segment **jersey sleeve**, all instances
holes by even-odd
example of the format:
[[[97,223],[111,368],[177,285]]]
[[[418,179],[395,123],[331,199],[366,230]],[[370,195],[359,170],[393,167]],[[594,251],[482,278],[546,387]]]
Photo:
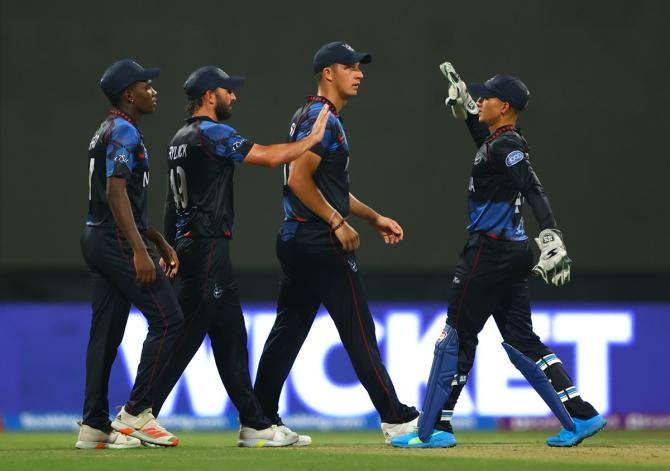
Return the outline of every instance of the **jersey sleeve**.
[[[336,140],[338,129],[337,125],[335,121],[337,119],[332,113],[327,123],[323,139],[309,150],[322,158],[325,158],[329,150],[336,144]],[[320,106],[312,105],[306,110],[295,131],[295,141],[301,140],[309,135],[319,113],[324,105]]]
[[[203,139],[203,144],[206,148],[207,152],[221,158],[226,158],[231,159],[234,163],[239,163],[243,161],[253,146],[253,142],[237,133],[237,131],[230,126],[220,123],[215,123],[207,122],[201,124],[201,135]]]
[[[489,131],[487,126],[483,123],[479,122],[478,115],[473,115],[469,113],[465,122],[465,123],[477,148],[481,147],[481,146],[489,135]]]
[[[517,140],[503,137],[492,142],[489,150],[493,165],[510,179],[515,187],[524,197],[528,202],[541,229],[557,227],[554,215],[543,187],[531,165],[527,148]]]
[[[138,130],[128,122],[119,118],[114,121],[106,148],[106,176],[129,179],[137,162],[138,154],[142,154],[143,150],[141,143],[141,137]]]

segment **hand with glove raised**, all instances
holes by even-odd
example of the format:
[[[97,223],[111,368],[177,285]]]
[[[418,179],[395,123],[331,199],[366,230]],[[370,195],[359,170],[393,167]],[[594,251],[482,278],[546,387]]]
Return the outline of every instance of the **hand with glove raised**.
[[[570,268],[573,261],[568,257],[566,248],[560,231],[556,229],[543,229],[535,240],[541,252],[539,260],[537,264],[532,271],[534,274],[542,277],[546,283],[558,286],[562,286],[570,281]]]
[[[448,96],[445,100],[445,104],[451,109],[453,115],[456,119],[463,120],[467,119],[468,114],[477,115],[479,111],[475,101],[470,95],[467,89],[467,85],[459,76],[450,62],[444,62],[439,66],[442,73],[449,82]]]

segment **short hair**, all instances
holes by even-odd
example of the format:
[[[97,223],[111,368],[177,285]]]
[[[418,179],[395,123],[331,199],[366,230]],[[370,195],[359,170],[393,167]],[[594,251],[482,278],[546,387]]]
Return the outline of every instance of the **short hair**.
[[[323,76],[322,72],[319,72],[315,74],[315,79],[317,83],[321,83],[319,82],[322,80],[322,76]]]
[[[192,115],[198,109],[203,106],[203,96],[196,98],[188,97],[188,101],[186,105],[185,109],[187,113]]]
[[[105,94],[112,106],[117,107],[119,106],[121,102],[121,98],[125,90],[112,94],[106,93],[105,91]]]

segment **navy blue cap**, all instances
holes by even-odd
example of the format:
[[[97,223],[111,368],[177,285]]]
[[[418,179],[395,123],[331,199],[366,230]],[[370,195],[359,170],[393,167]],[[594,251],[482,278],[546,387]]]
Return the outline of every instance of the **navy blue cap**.
[[[123,59],[111,65],[103,74],[100,81],[100,84],[104,92],[109,95],[114,95],[121,92],[136,82],[149,80],[158,77],[160,70],[159,68],[143,68],[140,64],[130,59]]]
[[[338,41],[323,45],[316,53],[313,59],[313,70],[315,74],[321,72],[324,68],[336,63],[347,65],[351,65],[358,62],[365,64],[372,62],[372,56],[369,54],[355,51],[350,45],[344,42]]]
[[[498,74],[483,83],[477,83],[469,84],[468,87],[471,95],[475,98],[479,97],[486,98],[496,97],[503,101],[508,103],[517,110],[524,110],[529,100],[530,93],[527,87],[519,78],[506,74]]]
[[[205,66],[196,70],[189,76],[184,84],[184,88],[188,96],[192,98],[200,98],[207,90],[214,90],[218,88],[222,88],[234,90],[240,88],[244,83],[247,78],[241,77],[236,77],[230,76],[218,67],[214,66]]]

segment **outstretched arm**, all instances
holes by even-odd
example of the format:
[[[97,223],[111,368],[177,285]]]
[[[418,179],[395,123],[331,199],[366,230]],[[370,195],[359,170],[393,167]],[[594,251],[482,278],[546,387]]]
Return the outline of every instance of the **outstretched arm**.
[[[275,167],[295,160],[323,139],[326,127],[330,113],[328,107],[324,106],[319,113],[309,134],[302,139],[289,143],[269,145],[264,145],[254,144],[244,159],[244,162],[249,164],[268,167]]]

